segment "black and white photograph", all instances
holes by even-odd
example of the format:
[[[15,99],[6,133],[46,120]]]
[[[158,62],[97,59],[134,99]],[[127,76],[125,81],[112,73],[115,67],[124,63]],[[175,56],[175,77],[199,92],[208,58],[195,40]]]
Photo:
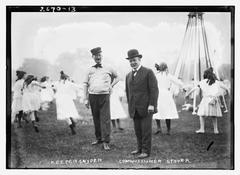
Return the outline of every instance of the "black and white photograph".
[[[5,7],[6,13],[6,136],[6,169],[56,169],[97,170],[101,169],[132,170],[235,170],[235,144],[234,136],[238,134],[234,132],[235,120],[234,90],[235,53],[235,13],[235,5],[222,5],[215,6],[146,6],[124,6],[50,5],[20,5],[10,5]]]

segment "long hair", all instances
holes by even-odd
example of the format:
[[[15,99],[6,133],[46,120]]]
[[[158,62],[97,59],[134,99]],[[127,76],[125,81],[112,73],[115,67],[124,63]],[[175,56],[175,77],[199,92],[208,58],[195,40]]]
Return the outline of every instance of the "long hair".
[[[168,67],[166,63],[164,62],[163,62],[159,64],[158,69],[159,72],[167,72],[168,74]]]
[[[64,80],[64,84],[65,82],[69,77],[70,76],[66,75],[63,71],[60,71],[60,80]]]
[[[47,77],[45,76],[41,78],[40,82],[45,82],[47,79]]]
[[[24,82],[27,87],[34,79],[34,76],[32,75],[28,75]]]
[[[206,79],[207,79],[208,86],[209,85],[210,85],[214,84],[217,79],[216,75],[214,74],[213,69],[211,66],[210,68],[209,68],[204,71],[203,78]]]
[[[26,73],[27,72],[21,71],[16,71],[16,75],[17,77],[16,81],[23,79],[23,78]]]

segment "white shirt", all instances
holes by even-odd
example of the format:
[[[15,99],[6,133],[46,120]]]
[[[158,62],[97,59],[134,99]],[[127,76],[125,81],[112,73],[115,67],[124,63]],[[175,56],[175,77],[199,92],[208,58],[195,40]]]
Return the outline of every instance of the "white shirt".
[[[139,65],[137,69],[134,69],[132,70],[137,72],[134,72],[134,76],[136,76],[137,73],[141,67],[141,65]]]
[[[114,78],[118,77],[117,72],[112,68],[108,66],[102,66],[102,68],[99,68],[91,67],[88,71],[85,78],[84,83],[88,86],[88,90],[89,94],[109,94],[111,89],[111,84],[112,78]]]

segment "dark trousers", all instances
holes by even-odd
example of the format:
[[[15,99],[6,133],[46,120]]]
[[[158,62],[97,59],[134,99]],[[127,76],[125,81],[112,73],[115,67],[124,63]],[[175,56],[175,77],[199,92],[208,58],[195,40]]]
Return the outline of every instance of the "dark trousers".
[[[140,152],[149,154],[151,153],[151,149],[152,131],[152,114],[150,114],[147,116],[139,116],[138,112],[136,111],[133,119],[134,123],[135,135],[136,133],[138,149]]]
[[[108,94],[96,94],[98,95],[93,94],[89,94],[89,100],[93,117],[94,124],[95,130],[95,135],[97,140],[102,141],[108,143],[110,142],[111,122],[110,115],[110,95]]]

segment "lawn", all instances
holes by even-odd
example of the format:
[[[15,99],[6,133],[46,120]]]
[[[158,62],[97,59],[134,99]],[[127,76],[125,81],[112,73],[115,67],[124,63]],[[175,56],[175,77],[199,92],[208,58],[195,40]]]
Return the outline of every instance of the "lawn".
[[[152,140],[152,153],[150,157],[141,161],[129,153],[136,148],[136,139],[133,128],[133,122],[129,118],[121,121],[122,126],[125,130],[111,133],[111,151],[104,151],[102,145],[92,146],[91,142],[95,140],[94,131],[91,114],[82,104],[78,103],[76,105],[80,114],[88,123],[77,122],[77,135],[72,136],[66,122],[56,120],[56,107],[54,101],[48,111],[39,111],[40,122],[39,133],[35,133],[30,123],[23,123],[23,128],[18,128],[13,124],[11,128],[11,150],[8,159],[10,168],[104,168],[112,168],[131,169],[139,168],[182,169],[190,168],[205,169],[213,168],[214,169],[232,169],[233,166],[231,162],[232,157],[231,130],[231,125],[230,114],[228,113],[218,120],[220,134],[217,135],[213,134],[213,127],[210,119],[206,119],[206,134],[195,134],[195,130],[199,128],[198,116],[192,116],[191,112],[182,110],[179,114],[180,118],[177,120],[172,120],[172,130],[171,135],[166,135],[166,129],[165,122],[162,122],[163,133],[158,135],[153,135]],[[181,97],[177,99],[178,103],[177,106],[180,111],[183,100]],[[153,120],[153,133],[156,129],[156,125]],[[123,107],[127,108],[125,102]]]

